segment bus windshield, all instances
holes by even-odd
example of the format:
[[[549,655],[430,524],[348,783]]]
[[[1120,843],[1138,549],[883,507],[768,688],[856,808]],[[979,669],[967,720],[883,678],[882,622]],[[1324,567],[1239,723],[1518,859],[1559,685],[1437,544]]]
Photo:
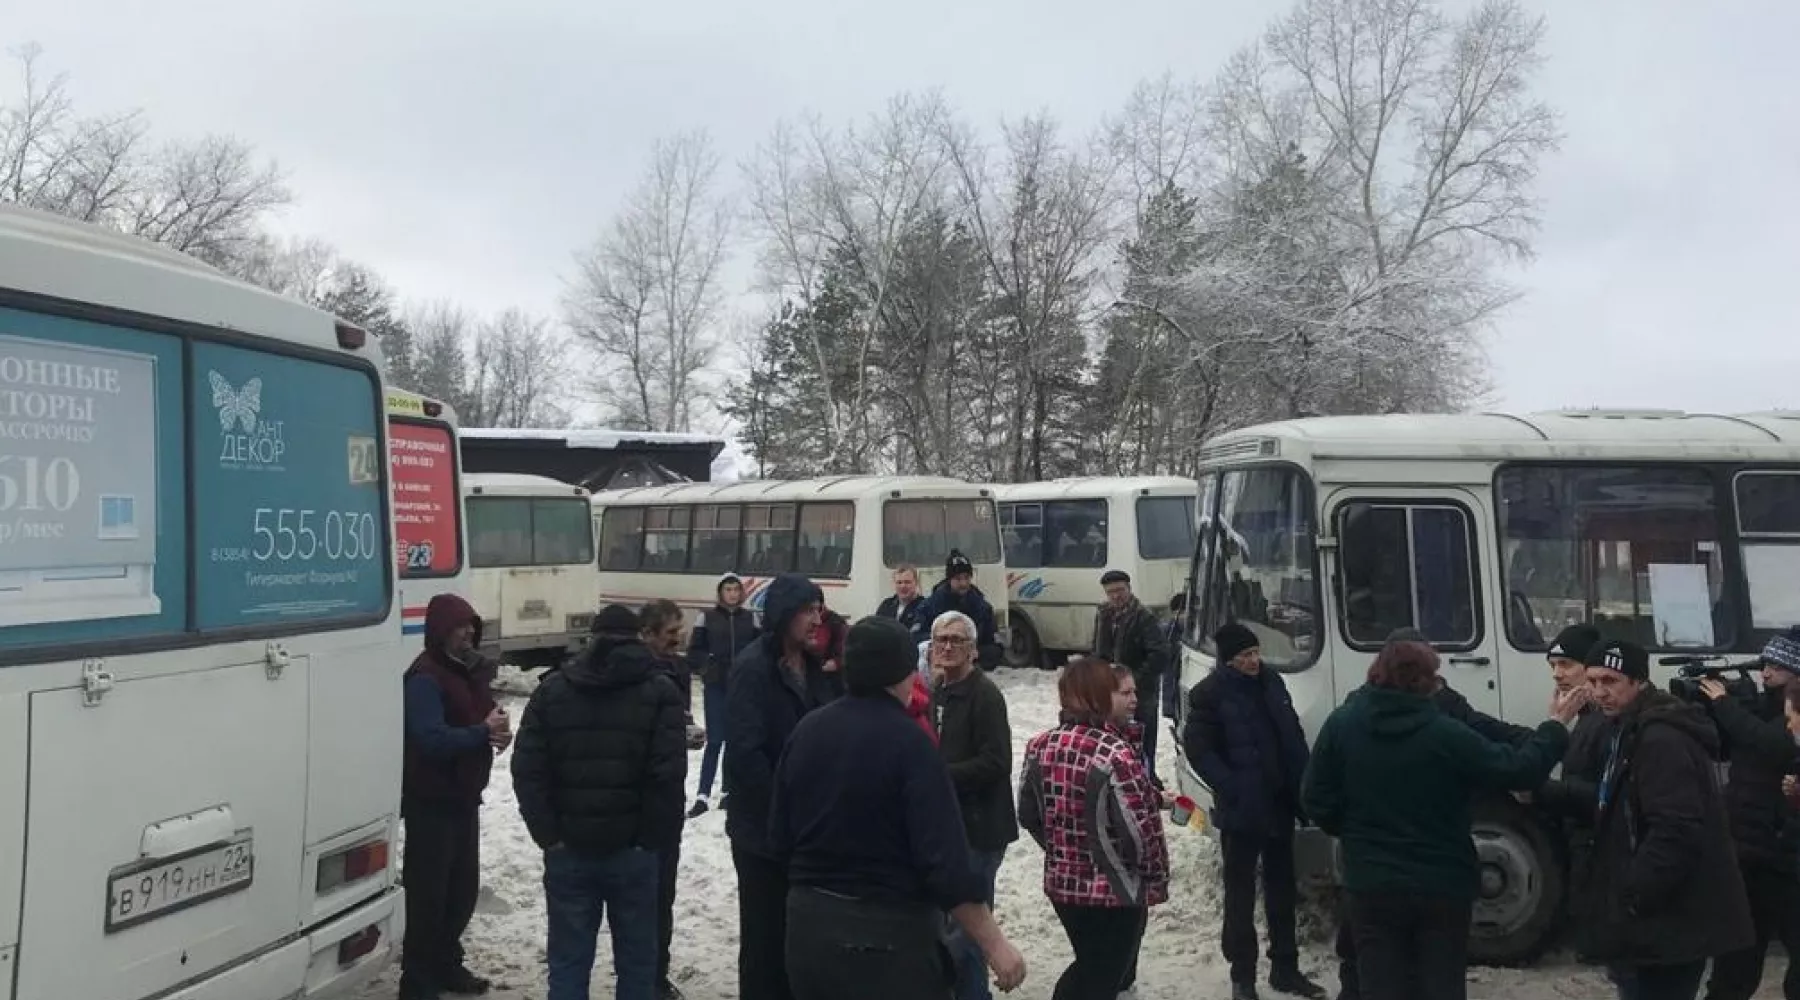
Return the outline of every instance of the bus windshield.
[[[1212,632],[1229,619],[1249,626],[1258,635],[1264,662],[1279,670],[1302,669],[1315,659],[1319,596],[1315,571],[1312,487],[1304,473],[1290,467],[1260,467],[1230,470],[1202,481],[1198,519],[1199,535],[1195,568],[1199,603],[1189,619],[1189,644],[1210,652]]]
[[[585,497],[532,497],[480,496],[467,499],[472,564],[477,567],[519,567],[587,564],[595,558],[591,509]]]

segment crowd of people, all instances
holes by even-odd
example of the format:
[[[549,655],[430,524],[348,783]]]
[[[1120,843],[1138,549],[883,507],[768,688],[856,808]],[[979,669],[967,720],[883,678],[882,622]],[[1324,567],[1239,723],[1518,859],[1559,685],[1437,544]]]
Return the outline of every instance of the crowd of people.
[[[494,668],[477,657],[481,622],[466,601],[444,594],[430,602],[424,651],[406,675],[406,916],[402,1000],[486,993],[489,984],[469,970],[459,941],[473,912],[479,873],[479,803],[495,756],[511,744],[513,786],[527,831],[544,853],[549,1000],[586,1000],[602,923],[610,930],[617,1000],[679,1000],[668,958],[683,819],[724,809],[739,903],[738,996],[743,1000],[986,1000],[1025,981],[1025,961],[994,920],[996,876],[1022,830],[1043,849],[1042,885],[1074,952],[1050,993],[1054,1000],[1115,1000],[1133,989],[1149,912],[1171,893],[1163,814],[1180,805],[1155,774],[1156,714],[1183,715],[1182,754],[1210,790],[1225,884],[1221,944],[1234,1000],[1256,1000],[1261,962],[1253,907],[1262,890],[1270,989],[1315,1000],[1328,992],[1302,972],[1296,930],[1295,830],[1308,823],[1337,838],[1341,851],[1340,1000],[1462,1000],[1478,864],[1470,818],[1480,797],[1510,793],[1566,837],[1572,930],[1581,961],[1604,965],[1622,1000],[1695,1000],[1750,1000],[1771,940],[1800,948],[1800,837],[1793,774],[1800,771],[1800,629],[1777,636],[1762,654],[1764,697],[1752,706],[1709,679],[1697,704],[1651,686],[1646,651],[1579,624],[1560,633],[1546,655],[1556,688],[1545,722],[1530,730],[1483,716],[1443,681],[1438,653],[1417,631],[1396,631],[1309,746],[1280,673],[1263,668],[1256,631],[1229,621],[1212,636],[1217,666],[1174,709],[1176,625],[1140,603],[1124,572],[1106,572],[1091,653],[1070,658],[1058,676],[1059,722],[1025,743],[1018,786],[1006,698],[981,667],[997,655],[993,612],[962,555],[951,553],[941,585],[922,596],[915,569],[896,570],[893,597],[854,625],[825,607],[820,587],[795,574],[771,581],[758,618],[745,610],[743,580],[726,573],[683,648],[681,611],[669,602],[601,609],[586,654],[542,679],[515,729],[488,691]],[[696,800],[684,799],[691,678],[699,678],[706,735]],[[1789,1000],[1800,1000],[1800,962],[1784,982]]]

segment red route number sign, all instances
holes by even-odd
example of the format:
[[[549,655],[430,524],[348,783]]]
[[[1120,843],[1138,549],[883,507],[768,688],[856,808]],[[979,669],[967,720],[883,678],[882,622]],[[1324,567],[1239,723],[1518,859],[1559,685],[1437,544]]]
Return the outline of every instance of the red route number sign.
[[[395,422],[390,424],[390,432],[396,553],[401,576],[425,576],[451,573],[458,567],[459,507],[454,472],[454,442],[451,433],[444,427]]]

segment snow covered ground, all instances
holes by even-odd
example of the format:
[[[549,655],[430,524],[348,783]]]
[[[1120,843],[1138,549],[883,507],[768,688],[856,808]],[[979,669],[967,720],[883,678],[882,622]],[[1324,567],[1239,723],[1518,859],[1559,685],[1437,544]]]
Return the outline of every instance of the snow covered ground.
[[[483,819],[484,890],[480,908],[466,940],[473,969],[496,980],[495,1000],[541,1000],[545,996],[540,856],[519,820],[504,756],[496,768]],[[1184,828],[1170,831],[1173,871],[1172,902],[1153,911],[1141,957],[1137,996],[1143,1000],[1191,1000],[1229,996],[1226,969],[1218,953],[1220,900],[1214,845],[1205,835]],[[720,812],[716,811],[688,824],[683,845],[673,953],[674,977],[689,1000],[730,1000],[736,996],[734,964],[737,940],[734,876]],[[1015,996],[1032,1000],[1047,998],[1070,954],[1064,934],[1041,890],[1041,854],[1027,836],[1012,847],[1000,876],[998,920],[1028,960],[1029,978]],[[1470,970],[1470,1000],[1602,1000],[1615,994],[1601,975],[1561,957],[1530,970]],[[1051,724],[1056,716],[1055,675],[1049,672],[1002,670],[994,675],[1008,697],[1017,756],[1030,736]],[[1314,912],[1300,918],[1305,970],[1335,992],[1336,975],[1328,925]],[[609,951],[603,934],[593,997],[612,997]],[[1784,959],[1771,957],[1758,998],[1776,998]],[[395,995],[396,969],[356,1000],[374,1000]],[[698,776],[699,752],[693,753],[689,773],[690,791]],[[1165,773],[1173,762],[1166,738],[1160,750]],[[507,708],[518,719],[524,700],[515,695]],[[1280,997],[1263,986],[1264,997]]]

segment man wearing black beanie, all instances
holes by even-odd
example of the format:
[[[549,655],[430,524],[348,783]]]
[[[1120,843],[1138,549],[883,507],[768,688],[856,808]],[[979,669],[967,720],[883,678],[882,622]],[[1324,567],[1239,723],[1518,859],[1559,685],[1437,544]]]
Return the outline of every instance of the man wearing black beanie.
[[[908,630],[893,619],[872,616],[855,623],[846,636],[843,676],[849,695],[806,716],[795,729],[778,766],[770,812],[769,847],[788,869],[786,961],[793,1000],[945,1000],[949,980],[940,939],[943,912],[949,912],[980,946],[1003,991],[1014,990],[1025,977],[1024,960],[1001,933],[984,901],[987,890],[972,863],[949,772],[931,740],[905,712],[916,674],[918,650]]]
[[[1616,728],[1615,721],[1590,700],[1585,701],[1571,729],[1569,744],[1562,762],[1560,776],[1525,798],[1559,822],[1569,848],[1568,863],[1570,886],[1583,883],[1593,848],[1596,793]],[[1545,655],[1557,691],[1588,692],[1586,659],[1602,642],[1601,632],[1593,625],[1582,623],[1568,626],[1556,636]]]

